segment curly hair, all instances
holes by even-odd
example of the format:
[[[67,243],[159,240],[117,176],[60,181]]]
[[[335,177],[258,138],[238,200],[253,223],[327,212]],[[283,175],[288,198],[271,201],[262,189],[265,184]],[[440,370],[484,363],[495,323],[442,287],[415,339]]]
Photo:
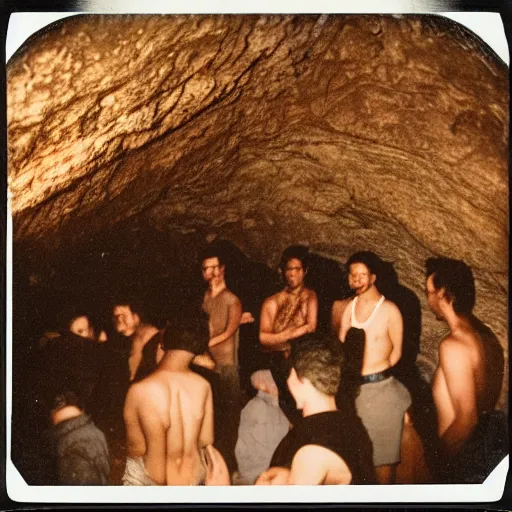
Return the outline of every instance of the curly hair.
[[[338,391],[344,360],[342,349],[339,341],[324,333],[317,332],[303,336],[298,339],[292,351],[291,358],[291,365],[295,370],[299,378],[307,378],[317,390],[327,395],[334,396]]]

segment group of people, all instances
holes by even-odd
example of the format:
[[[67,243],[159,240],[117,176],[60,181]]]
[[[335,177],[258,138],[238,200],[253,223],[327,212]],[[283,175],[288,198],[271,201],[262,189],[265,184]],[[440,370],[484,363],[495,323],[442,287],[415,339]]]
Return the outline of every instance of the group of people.
[[[284,250],[279,266],[285,287],[263,301],[260,312],[245,311],[242,302],[226,285],[226,262],[221,249],[213,244],[201,256],[201,273],[208,287],[200,303],[180,310],[162,329],[145,322],[134,303],[116,303],[112,312],[115,329],[131,341],[127,369],[129,383],[123,413],[126,435],[126,462],[122,481],[124,485],[228,485],[237,483],[263,485],[308,484],[398,484],[397,471],[408,446],[404,432],[412,430],[419,419],[413,414],[411,392],[394,373],[404,345],[404,321],[399,307],[379,291],[380,257],[368,251],[354,253],[346,263],[351,296],[332,305],[331,332],[318,326],[319,300],[315,290],[305,285],[309,262],[309,250],[299,245]],[[425,292],[428,306],[438,319],[446,322],[450,331],[439,345],[439,363],[432,381],[432,395],[437,415],[436,467],[429,467],[422,482],[473,482],[477,457],[482,466],[482,440],[490,427],[502,384],[504,365],[503,350],[489,328],[474,316],[475,288],[472,272],[464,262],[446,258],[431,258],[426,261]],[[251,381],[256,396],[250,399],[240,382],[240,325],[257,324],[260,348],[266,356],[267,366],[254,373]],[[91,422],[76,401],[62,399],[51,411],[61,428],[69,421]],[[109,466],[105,462],[105,441],[100,432],[91,432],[96,456],[89,459],[97,470],[91,483],[105,483]],[[104,332],[94,334],[86,316],[74,318],[69,329],[79,335],[104,342]],[[424,447],[420,438],[420,459]],[[75,483],[85,483],[82,475]],[[425,464],[417,458],[412,464]]]

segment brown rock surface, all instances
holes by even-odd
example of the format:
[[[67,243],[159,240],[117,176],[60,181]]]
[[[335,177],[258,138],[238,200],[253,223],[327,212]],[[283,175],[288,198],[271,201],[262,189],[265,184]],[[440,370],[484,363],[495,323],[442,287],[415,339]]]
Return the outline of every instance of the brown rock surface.
[[[477,315],[490,326],[507,349],[508,227],[508,69],[475,35],[453,22],[437,16],[124,16],[90,15],[66,19],[28,41],[8,63],[8,130],[9,186],[14,223],[15,254],[27,246],[58,252],[137,216],[163,232],[187,234],[212,231],[235,242],[249,257],[274,266],[281,250],[290,243],[307,243],[318,254],[343,262],[354,250],[369,249],[394,263],[401,281],[421,298],[423,311],[422,350],[425,359],[435,362],[438,341],[444,329],[427,311],[423,291],[423,261],[431,254],[462,258],[473,267],[477,282]]]

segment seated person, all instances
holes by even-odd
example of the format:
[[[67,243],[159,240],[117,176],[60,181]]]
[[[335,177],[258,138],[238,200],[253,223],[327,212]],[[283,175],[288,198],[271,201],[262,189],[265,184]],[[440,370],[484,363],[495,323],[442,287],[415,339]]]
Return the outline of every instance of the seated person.
[[[255,371],[251,377],[251,384],[257,390],[257,394],[242,410],[235,453],[238,466],[238,479],[236,483],[242,485],[252,485],[260,474],[268,468],[273,454],[279,443],[288,432],[290,425],[286,417],[279,407],[277,387],[269,369]]]
[[[296,423],[276,449],[271,461],[271,467],[258,478],[256,485],[277,485],[290,484],[307,485],[330,484],[375,484],[375,474],[372,457],[372,445],[367,432],[353,410],[337,410],[335,399],[344,365],[343,349],[333,340],[320,333],[306,335],[294,347],[291,354],[291,369],[287,383],[298,409],[302,410],[302,419]]]

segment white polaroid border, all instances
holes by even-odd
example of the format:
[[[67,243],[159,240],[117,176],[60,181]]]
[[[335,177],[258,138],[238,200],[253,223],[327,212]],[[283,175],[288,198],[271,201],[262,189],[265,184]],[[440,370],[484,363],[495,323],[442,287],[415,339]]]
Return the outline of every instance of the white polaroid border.
[[[169,504],[192,503],[406,503],[426,503],[495,502],[502,498],[509,466],[509,455],[505,457],[481,485],[404,485],[376,486],[325,486],[321,488],[310,486],[279,487],[265,486],[201,487],[127,487],[119,486],[97,487],[29,486],[11,461],[12,372],[12,221],[9,196],[8,196],[6,255],[6,440],[6,484],[8,497],[15,502],[82,503],[165,503]],[[330,0],[319,0],[312,5],[307,1],[287,0],[263,0],[244,4],[243,11],[238,0],[219,1],[193,0],[177,3],[166,0],[146,0],[143,4],[137,0],[82,0],[79,5],[87,11],[54,13],[12,13],[9,23],[6,44],[6,62],[31,34],[58,19],[79,14],[158,13],[180,14],[197,13],[211,14],[277,13],[412,14],[435,14],[448,17],[468,27],[489,45],[508,66],[509,62],[508,47],[500,14],[490,12],[431,12],[432,2],[425,1],[426,9],[422,9],[422,1],[406,0],[387,1],[385,11],[381,0],[361,0],[340,5]]]

